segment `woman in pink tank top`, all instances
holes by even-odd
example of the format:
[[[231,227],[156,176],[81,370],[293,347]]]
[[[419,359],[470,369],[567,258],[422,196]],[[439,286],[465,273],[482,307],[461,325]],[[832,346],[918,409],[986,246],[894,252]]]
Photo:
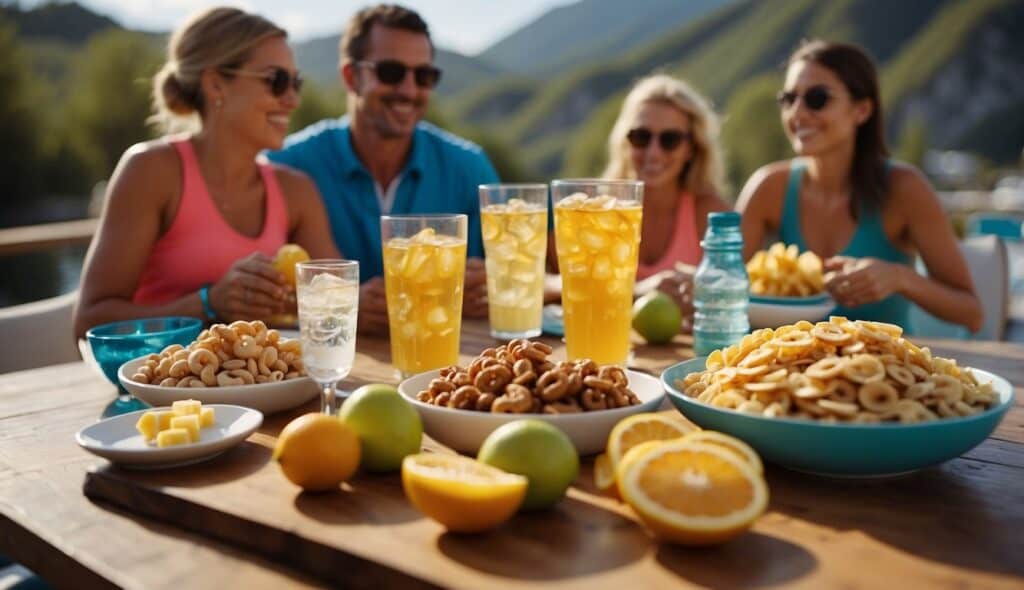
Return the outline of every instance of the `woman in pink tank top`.
[[[626,98],[609,140],[609,163],[604,173],[605,178],[634,178],[644,181],[643,215],[639,256],[637,293],[660,289],[672,295],[686,312],[691,306],[687,291],[689,274],[684,269],[698,264],[703,254],[698,242],[704,234],[708,212],[731,210],[721,197],[724,190],[722,158],[717,142],[718,122],[706,99],[683,81],[666,75],[654,75],[638,81]]]
[[[170,130],[188,118],[199,127],[193,135],[170,136],[131,147],[124,154],[111,179],[99,229],[86,258],[78,306],[75,311],[75,332],[80,336],[91,326],[122,319],[168,315],[188,315],[210,320],[260,319],[295,310],[293,289],[271,264],[272,257],[283,244],[295,241],[315,258],[336,258],[340,256],[330,236],[322,204],[313,183],[301,173],[257,160],[262,149],[280,149],[287,131],[289,114],[297,107],[300,82],[284,30],[261,17],[231,8],[214,8],[196,15],[171,37],[168,61],[154,79],[155,118]]]

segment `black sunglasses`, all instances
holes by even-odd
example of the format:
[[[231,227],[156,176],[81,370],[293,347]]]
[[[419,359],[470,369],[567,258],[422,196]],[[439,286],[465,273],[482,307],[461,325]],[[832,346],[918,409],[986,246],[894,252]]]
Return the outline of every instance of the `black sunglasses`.
[[[439,68],[429,65],[423,65],[411,67],[395,60],[383,60],[378,62],[366,61],[357,62],[357,66],[372,67],[377,78],[381,83],[391,85],[398,85],[404,80],[408,71],[412,70],[415,82],[418,87],[426,89],[432,88],[438,84],[443,73]]]
[[[826,107],[832,96],[828,88],[822,85],[816,85],[807,89],[802,96],[805,106],[812,111],[819,111]],[[783,109],[787,109],[793,106],[801,95],[796,92],[790,91],[780,91],[776,97],[778,102]]]
[[[629,130],[627,134],[627,139],[634,148],[641,149],[645,149],[650,145],[653,138],[657,135],[658,142],[662,150],[667,152],[675,150],[681,143],[690,139],[691,133],[679,130],[668,130],[662,131],[656,134],[649,129],[644,127],[640,127]]]
[[[304,80],[298,72],[293,75],[286,69],[279,67],[273,67],[261,72],[230,68],[225,68],[220,71],[232,75],[237,75],[248,77],[258,78],[265,82],[273,95],[277,97],[283,96],[289,88],[293,88],[296,93],[300,93]]]

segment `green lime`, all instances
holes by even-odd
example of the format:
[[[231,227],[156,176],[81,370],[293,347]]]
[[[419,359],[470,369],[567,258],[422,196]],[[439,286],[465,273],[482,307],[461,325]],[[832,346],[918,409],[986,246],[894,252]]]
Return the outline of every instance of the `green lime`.
[[[578,453],[570,440],[562,431],[548,423],[539,420],[527,419],[504,424],[489,435],[478,452],[478,460],[507,472],[526,476],[529,481],[527,493],[522,508],[528,510],[547,508],[558,502],[564,495],[570,484],[576,479],[579,469]]]
[[[399,470],[404,456],[420,452],[423,425],[415,408],[401,396],[395,388],[385,384],[371,384],[359,388],[344,402],[338,417],[357,433],[362,443],[361,467],[372,472],[385,472]]]
[[[652,291],[637,299],[634,304],[632,312],[632,327],[650,344],[663,344],[669,342],[680,330],[682,319],[681,311],[674,301],[666,294],[660,291]]]

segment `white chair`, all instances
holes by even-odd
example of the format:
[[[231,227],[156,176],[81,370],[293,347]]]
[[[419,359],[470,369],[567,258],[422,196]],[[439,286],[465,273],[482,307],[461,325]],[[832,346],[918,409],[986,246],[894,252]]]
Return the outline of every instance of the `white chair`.
[[[73,333],[72,314],[78,295],[78,290],[59,296],[25,304],[0,308],[0,359],[0,374],[4,373],[81,360]]]
[[[1009,283],[1009,260],[1006,244],[996,235],[980,235],[967,238],[960,245],[972,278],[976,292],[981,302],[984,314],[983,326],[977,333],[971,334],[961,326],[940,320],[915,305],[912,309],[912,323],[915,335],[929,337],[987,340],[1004,340],[1009,313],[1010,292]]]

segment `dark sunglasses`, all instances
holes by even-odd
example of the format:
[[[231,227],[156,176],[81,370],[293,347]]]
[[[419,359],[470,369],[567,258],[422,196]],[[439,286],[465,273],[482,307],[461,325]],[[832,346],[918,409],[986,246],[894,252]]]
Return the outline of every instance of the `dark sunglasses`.
[[[438,84],[443,73],[439,68],[429,65],[423,65],[411,67],[395,60],[384,60],[379,62],[365,61],[357,62],[358,66],[373,68],[375,75],[381,83],[389,85],[398,85],[404,80],[408,71],[412,70],[415,82],[418,87],[426,89],[432,88]]]
[[[819,111],[826,107],[832,96],[827,87],[820,85],[816,85],[807,89],[802,96],[803,102],[807,108],[813,111]],[[783,109],[787,109],[793,106],[801,95],[792,91],[780,91],[776,97],[778,102]]]
[[[691,133],[679,130],[670,130],[662,131],[656,134],[647,128],[641,127],[629,130],[627,134],[627,139],[634,148],[641,149],[646,149],[651,143],[653,138],[657,135],[658,142],[662,150],[668,152],[674,150],[684,142],[691,138]]]
[[[229,68],[225,68],[220,71],[228,74],[246,77],[258,78],[265,82],[273,95],[277,97],[283,96],[289,88],[293,88],[296,93],[300,93],[304,80],[298,72],[293,75],[286,69],[279,67],[274,67],[263,71],[250,71],[239,69]]]

